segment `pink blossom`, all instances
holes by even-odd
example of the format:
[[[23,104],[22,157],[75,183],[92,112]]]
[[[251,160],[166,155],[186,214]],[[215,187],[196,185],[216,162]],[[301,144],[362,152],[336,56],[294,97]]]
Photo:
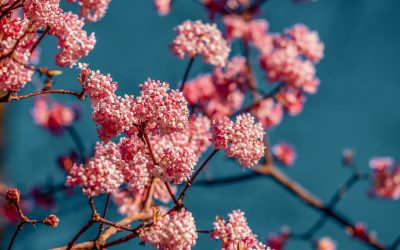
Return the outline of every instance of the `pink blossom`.
[[[154,221],[152,226],[142,234],[140,236],[141,240],[150,243],[158,249],[165,249],[188,250],[192,248],[196,244],[196,240],[198,236],[196,230],[195,222],[192,213],[183,209],[179,211],[174,211],[164,216],[162,216],[156,221]]]
[[[101,193],[108,193],[117,189],[124,181],[124,176],[121,170],[125,168],[125,164],[122,160],[116,144],[112,142],[108,142],[107,144],[103,144],[97,143],[94,157],[84,165],[83,164],[79,165],[75,164],[70,171],[67,177],[66,184],[69,186],[81,186],[83,193],[89,196],[95,196]]]
[[[81,71],[80,77],[84,84],[84,88],[85,94],[89,95],[92,102],[96,103],[112,97],[114,99],[114,94],[118,87],[118,83],[114,81],[109,74],[104,75],[99,71],[93,71],[89,69],[87,64],[78,64]]]
[[[121,214],[125,216],[131,216],[140,212],[142,203],[146,198],[144,190],[129,189],[119,190],[121,189],[117,189],[112,192],[112,199],[118,208],[118,212]]]
[[[20,201],[20,193],[19,189],[15,188],[8,188],[8,189],[5,195],[6,200],[14,204],[18,204]]]
[[[400,198],[400,169],[394,164],[394,160],[390,157],[378,157],[370,159],[370,166],[374,171],[372,176],[373,184],[371,188],[371,194],[383,198],[396,200]]]
[[[80,10],[80,16],[84,18],[87,22],[96,22],[103,18],[105,15],[111,0],[79,0],[78,2],[81,9]]]
[[[327,237],[322,237],[324,238],[319,239],[316,244],[316,250],[336,250],[336,245],[335,243],[331,238]]]
[[[267,98],[267,99],[262,100],[257,107],[254,112],[255,117],[262,123],[263,127],[270,128],[278,125],[281,121],[283,117],[283,109],[281,104],[277,103],[272,99],[271,98]]]
[[[30,81],[33,73],[33,70],[24,66],[28,64],[31,54],[29,49],[34,45],[36,35],[32,32],[28,32],[29,24],[26,20],[22,20],[15,18],[2,18],[0,21],[0,44],[0,57],[3,57],[0,61],[0,90],[14,92],[19,91],[26,83]]]
[[[281,232],[277,233],[273,233],[268,235],[266,242],[271,249],[276,250],[283,250],[286,244],[290,237],[290,231],[288,228],[284,228]]]
[[[184,92],[190,104],[201,109],[203,111],[210,117],[216,118],[231,114],[242,106],[244,99],[244,91],[248,84],[248,73],[245,58],[238,56],[231,59],[223,70],[219,68],[215,69],[212,74],[202,75],[192,80],[188,81],[184,88]]]
[[[174,54],[180,58],[182,58],[186,55],[190,58],[192,58],[199,54],[202,55],[205,62],[217,66],[225,66],[230,50],[227,43],[223,38],[221,33],[215,24],[203,24],[200,20],[192,22],[188,20],[186,21],[175,29],[177,34],[170,47]]]
[[[292,166],[296,158],[296,152],[294,146],[288,143],[284,142],[281,142],[273,146],[272,151],[273,154],[276,159],[284,165],[287,166]]]
[[[286,112],[290,115],[295,116],[301,113],[303,109],[304,104],[306,100],[306,98],[298,89],[290,88],[284,88],[280,90],[276,96],[277,102],[281,104]]]
[[[212,233],[211,232],[211,237],[215,239],[221,239],[222,243],[221,250],[234,250],[241,249],[258,250],[267,249],[266,246],[257,240],[257,235],[253,234],[247,223],[244,213],[239,210],[234,210],[232,213],[228,214],[229,219],[227,223],[223,218],[218,217],[214,223],[214,229]]]
[[[211,143],[210,138],[211,140],[211,133],[210,131],[211,127],[211,123],[209,119],[205,116],[201,115],[193,115],[189,120],[188,128],[183,132],[188,135],[189,139],[188,146],[190,146],[194,151],[198,158],[199,158],[202,153],[205,152]]]
[[[154,0],[154,4],[156,9],[159,14],[163,16],[168,14],[170,12],[171,4],[171,0]]]
[[[58,133],[62,131],[66,127],[70,126],[75,119],[76,119],[76,115],[74,111],[69,107],[63,105],[57,102],[50,103],[48,99],[44,97],[40,97],[35,99],[34,106],[32,110],[32,115],[36,124],[48,129],[54,133]]]
[[[320,40],[318,33],[315,31],[310,31],[306,25],[302,24],[297,24],[290,28],[285,30],[285,33],[291,36],[299,50],[312,61],[316,62],[322,59],[324,52],[324,44]]]
[[[154,167],[152,160],[143,141],[133,134],[130,138],[122,138],[120,141],[118,146],[120,151],[121,157],[125,162],[127,166],[123,170],[124,178],[125,182],[129,184],[131,188],[136,189],[143,189],[150,181]]]
[[[347,233],[354,237],[359,239],[365,241],[369,242],[374,236],[368,232],[368,226],[364,223],[358,222],[352,227],[347,228]]]
[[[43,220],[43,222],[44,224],[49,226],[52,227],[57,227],[59,223],[59,219],[56,215],[52,214],[50,215]]]
[[[61,16],[63,11],[59,5],[61,0],[25,0],[23,9],[24,13],[34,27],[38,29],[39,28],[54,27],[60,25],[62,21]]]
[[[178,132],[177,132],[159,137],[156,136],[152,138],[151,145],[154,151],[157,162],[155,166],[154,174],[158,177],[165,181],[173,181],[176,185],[188,180],[192,173],[197,162],[198,158],[193,148],[189,147],[190,140],[188,135]]]
[[[157,81],[148,79],[149,80],[140,85],[141,91],[141,95],[135,99],[131,109],[135,117],[143,123],[155,124],[161,133],[168,133],[176,131],[181,131],[187,127],[189,112],[187,107],[187,103],[182,93],[177,90],[170,91],[169,84],[164,82]]]
[[[243,39],[249,42],[257,43],[267,35],[268,25],[267,21],[262,19],[256,19],[248,21],[244,20],[242,17],[234,15],[228,15],[223,17],[223,21],[226,27],[226,36],[228,40],[237,39]]]
[[[61,14],[60,18],[60,22],[52,26],[49,33],[54,35],[58,37],[58,46],[60,49],[60,53],[56,55],[56,64],[62,67],[68,66],[70,67],[76,64],[82,57],[87,56],[90,51],[93,50],[96,40],[94,34],[88,35],[87,32],[82,29],[84,25],[84,21],[76,15],[71,12],[66,12]]]
[[[265,147],[263,141],[264,132],[260,123],[254,124],[254,118],[248,113],[237,116],[236,122],[232,122],[226,117],[213,121],[212,132],[213,136],[212,140],[215,148],[225,150],[228,156],[236,158],[243,167],[251,167],[255,166],[264,154]]]

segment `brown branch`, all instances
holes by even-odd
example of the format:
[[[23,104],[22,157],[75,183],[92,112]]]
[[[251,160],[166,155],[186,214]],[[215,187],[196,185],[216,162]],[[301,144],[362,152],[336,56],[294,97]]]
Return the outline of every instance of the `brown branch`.
[[[172,191],[170,184],[168,182],[164,182],[165,185],[169,194],[175,205],[178,205],[178,201],[173,192]]]
[[[83,100],[84,98],[84,92],[76,92],[68,90],[59,89],[55,90],[49,89],[51,90],[36,91],[28,94],[22,95],[13,95],[8,93],[0,98],[0,103],[10,102],[15,101],[19,101],[19,100],[35,96],[49,94],[54,94],[52,93],[71,95],[76,96],[78,99]]]
[[[21,0],[18,0],[13,3],[5,10],[0,14],[0,19],[1,19],[6,16],[7,16],[8,13],[13,10],[17,7]]]
[[[33,53],[36,48],[48,33],[50,29],[50,27],[47,27],[44,31],[40,36],[38,39],[31,48],[30,51],[30,53]]]
[[[186,193],[186,192],[203,169],[206,165],[214,156],[219,150],[220,149],[215,149],[207,158],[195,173],[189,181],[187,181],[187,182],[177,199],[178,204],[182,204],[183,199]]]
[[[17,227],[16,231],[14,233],[7,249],[10,250],[11,250],[16,238],[18,234],[21,230],[24,224],[24,222],[20,222]]]
[[[189,75],[191,69],[193,65],[195,58],[196,57],[191,57],[193,58],[190,58],[189,62],[185,70],[184,75],[182,79],[181,88],[180,86],[180,91],[183,91],[185,84]]]

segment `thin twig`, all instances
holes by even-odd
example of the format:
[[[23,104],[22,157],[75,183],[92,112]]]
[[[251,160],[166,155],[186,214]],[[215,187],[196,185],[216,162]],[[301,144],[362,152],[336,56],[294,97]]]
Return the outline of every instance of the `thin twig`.
[[[178,201],[173,192],[169,183],[168,182],[164,182],[165,185],[169,194],[175,205],[179,204],[178,203]]]
[[[195,59],[195,57],[191,57],[193,58],[190,58],[189,62],[185,70],[183,78],[181,84],[180,91],[183,91],[184,87],[188,77],[193,64]]]
[[[20,222],[17,227],[16,231],[14,233],[7,249],[10,250],[11,250],[16,238],[18,234],[21,230],[24,224],[24,222]]]
[[[48,90],[36,91],[28,94],[22,95],[16,96],[18,95],[12,95],[8,97],[7,98],[7,94],[1,97],[0,98],[0,103],[16,101],[34,96],[49,94],[57,93],[58,94],[64,94],[76,96],[78,99],[83,100],[84,98],[84,92],[76,92],[68,90],[61,89],[57,89],[55,90],[52,89]]]

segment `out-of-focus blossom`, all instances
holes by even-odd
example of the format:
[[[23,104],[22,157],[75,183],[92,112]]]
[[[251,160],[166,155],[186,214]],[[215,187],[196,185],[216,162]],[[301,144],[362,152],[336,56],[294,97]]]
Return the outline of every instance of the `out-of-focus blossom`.
[[[76,115],[73,109],[62,104],[57,102],[51,102],[45,97],[40,97],[35,99],[34,106],[32,110],[32,115],[35,123],[49,130],[54,133],[59,133],[65,128],[71,125],[76,118]]]
[[[243,167],[251,167],[255,166],[264,154],[265,147],[263,141],[264,132],[261,123],[254,124],[254,118],[248,113],[246,114],[238,115],[235,122],[233,122],[226,117],[213,121],[212,132],[213,136],[212,140],[215,148],[225,150],[228,156],[236,158]]]
[[[273,146],[272,151],[273,154],[276,159],[284,165],[287,166],[292,166],[294,162],[296,159],[296,151],[293,145],[290,144],[286,142],[281,142]]]
[[[156,9],[159,14],[163,16],[167,15],[170,11],[171,5],[171,0],[154,0],[154,4]]]
[[[303,24],[297,24],[292,27],[285,30],[285,34],[289,35],[294,41],[300,52],[310,59],[311,61],[316,62],[322,59],[324,52],[324,44],[320,40],[318,33],[315,31],[310,31],[308,27]]]
[[[290,115],[295,116],[301,113],[303,109],[306,98],[304,94],[300,91],[298,89],[292,88],[282,88],[276,95],[275,100],[276,98],[277,102],[281,104],[286,112]]]
[[[244,100],[244,91],[248,85],[248,72],[246,66],[245,58],[238,56],[230,60],[224,70],[217,68],[214,70],[212,74],[201,75],[187,82],[183,91],[188,101],[192,106],[197,107],[206,113],[208,117],[215,118],[231,114],[240,108]]]
[[[177,35],[170,46],[173,53],[180,58],[184,58],[186,56],[193,58],[197,55],[201,55],[206,63],[217,66],[225,66],[230,52],[230,48],[215,24],[203,24],[200,20],[192,22],[188,20],[175,28]]]
[[[59,165],[67,174],[73,166],[76,161],[77,163],[78,157],[77,152],[73,151],[68,154],[59,156],[57,161]]]
[[[173,211],[164,216],[162,216],[156,220],[150,228],[140,235],[142,241],[151,243],[155,247],[158,249],[168,249],[187,250],[191,249],[196,244],[196,240],[198,236],[196,230],[195,222],[192,213],[183,209],[179,211]]]
[[[51,189],[49,190],[45,190],[44,188],[36,187],[34,188],[33,188],[31,192],[32,198],[36,207],[40,208],[51,209],[55,207],[56,203],[56,201]]]
[[[372,186],[370,191],[372,195],[377,196],[381,198],[390,199],[396,200],[400,198],[400,171],[399,167],[395,165],[393,158],[389,157],[376,157],[371,159],[369,165],[373,171],[372,182],[373,180]]]
[[[119,213],[125,216],[131,216],[139,212],[140,212],[142,202],[146,199],[145,195],[143,190],[139,190],[125,189],[123,190],[117,189],[112,192],[112,198],[113,202],[117,205]]]
[[[315,248],[317,250],[336,250],[336,244],[331,238],[327,237],[322,237],[324,238],[320,238],[316,243]]]
[[[281,104],[277,103],[271,98],[266,98],[268,99],[261,100],[258,105],[254,111],[254,114],[258,121],[262,123],[263,127],[269,128],[277,126],[282,120],[284,114],[283,113],[283,109]]]
[[[348,148],[344,148],[346,149],[343,149],[342,154],[342,161],[345,166],[349,166],[353,164],[354,158],[355,153],[354,150]]]
[[[274,250],[283,250],[285,245],[289,239],[290,237],[290,230],[287,228],[283,228],[281,232],[277,233],[272,233],[268,235],[266,242],[269,247]]]
[[[267,249],[266,246],[257,240],[257,235],[253,234],[249,227],[246,219],[243,212],[239,210],[234,210],[232,213],[228,214],[229,218],[227,222],[222,218],[218,216],[214,224],[214,229],[211,234],[211,237],[215,239],[220,239],[222,243],[221,250],[235,250],[239,249],[258,250]]]
[[[68,0],[68,2],[72,2],[73,3],[78,2],[79,5],[81,9],[80,10],[80,16],[84,18],[87,22],[96,22],[103,18],[105,15],[111,0]]]
[[[354,227],[349,227],[346,229],[347,233],[354,237],[367,242],[371,239],[374,238],[374,235],[370,233],[368,233],[368,228],[366,224],[358,222],[358,223],[355,224]]]

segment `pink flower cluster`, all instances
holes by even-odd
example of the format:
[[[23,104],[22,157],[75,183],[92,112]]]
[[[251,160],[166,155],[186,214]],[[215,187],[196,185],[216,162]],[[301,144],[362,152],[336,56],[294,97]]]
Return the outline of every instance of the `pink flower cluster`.
[[[239,210],[234,210],[232,213],[228,214],[229,219],[227,223],[223,218],[218,217],[214,223],[214,229],[211,234],[211,237],[215,239],[220,239],[222,242],[221,250],[235,250],[239,249],[256,250],[262,250],[268,248],[263,244],[257,240],[257,235],[253,234],[249,227],[243,212]]]
[[[32,111],[32,115],[36,124],[48,129],[54,133],[58,133],[62,131],[66,127],[70,126],[75,119],[77,118],[74,110],[57,102],[50,102],[46,97],[41,97],[35,99],[34,105]]]
[[[371,159],[369,163],[370,167],[374,171],[373,176],[373,185],[371,189],[371,193],[379,197],[388,199],[392,199],[396,200],[400,198],[400,169],[395,165],[394,160],[390,157],[377,157]]]
[[[248,83],[248,76],[245,59],[246,58],[238,56],[233,58],[229,61],[224,69],[218,68],[215,69],[212,74],[199,75],[198,77],[187,82],[183,91],[185,96],[187,99],[189,104],[200,109],[202,111],[207,114],[208,117],[216,118],[231,114],[240,108],[244,100],[244,91]]]
[[[272,147],[272,152],[274,157],[281,163],[286,166],[291,166],[293,165],[296,158],[296,152],[294,146],[286,142],[280,142]]]
[[[83,30],[84,22],[76,15],[71,12],[65,12],[59,7],[60,1],[58,0],[45,1],[41,0],[29,0],[25,2],[23,9],[24,13],[32,26],[37,29],[45,29],[49,28],[49,33],[58,37],[58,46],[60,49],[60,53],[56,57],[56,64],[63,67],[74,65],[81,58],[87,55],[94,47],[96,40],[93,33],[88,36],[86,31]]]
[[[154,5],[158,13],[163,16],[168,14],[170,12],[171,4],[172,0],[154,0]]]
[[[267,98],[260,101],[257,108],[254,110],[254,114],[258,121],[262,123],[263,127],[269,128],[277,126],[282,120],[284,114],[282,105],[271,98]]]
[[[317,241],[315,246],[316,250],[336,250],[336,244],[331,238],[327,237],[322,237],[324,238],[321,238]]]
[[[107,143],[103,145],[104,144],[97,143],[94,157],[84,165],[83,164],[79,165],[75,164],[70,171],[67,177],[66,184],[69,186],[81,186],[84,194],[91,196],[95,196],[101,193],[109,193],[117,189],[124,181],[123,170],[125,166],[121,160],[121,157],[116,144],[112,142]]]
[[[166,215],[160,217],[157,221],[153,221],[153,225],[140,236],[141,240],[145,242],[148,242],[158,249],[167,249],[186,250],[190,250],[196,244],[196,240],[198,236],[196,230],[195,221],[191,213],[183,209],[179,211],[173,211]]]
[[[84,18],[87,22],[96,22],[103,18],[105,15],[111,0],[69,0],[67,1],[73,3],[78,2],[79,5],[81,9],[80,10],[80,16]]]
[[[173,53],[180,58],[184,58],[185,55],[193,59],[196,55],[202,55],[204,61],[209,64],[217,66],[225,66],[230,52],[230,48],[215,24],[204,24],[199,20],[193,22],[188,20],[176,27],[176,37],[171,44],[170,47]]]
[[[30,50],[35,41],[35,33],[28,32],[29,24],[26,20],[22,20],[15,17],[5,18],[0,19],[0,90],[13,92],[18,90],[25,86],[26,83],[31,80],[31,78],[33,71],[24,66],[28,64],[31,55]]]
[[[212,140],[215,148],[225,150],[228,156],[236,158],[243,167],[252,167],[256,165],[261,157],[264,155],[265,148],[263,140],[264,134],[265,134],[260,123],[254,124],[254,119],[249,113],[236,116],[236,122],[233,122],[226,117],[214,121],[212,127],[212,132],[213,136]]]

